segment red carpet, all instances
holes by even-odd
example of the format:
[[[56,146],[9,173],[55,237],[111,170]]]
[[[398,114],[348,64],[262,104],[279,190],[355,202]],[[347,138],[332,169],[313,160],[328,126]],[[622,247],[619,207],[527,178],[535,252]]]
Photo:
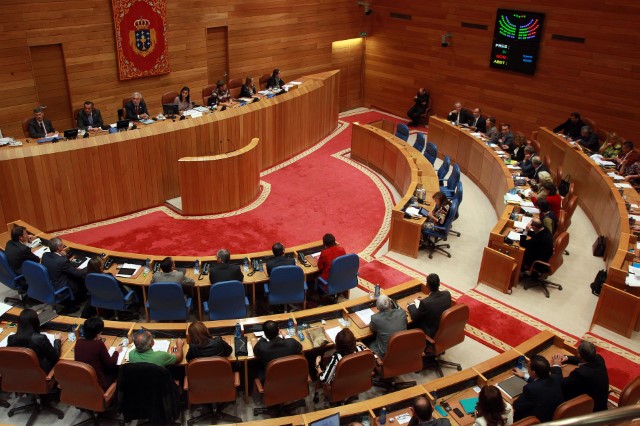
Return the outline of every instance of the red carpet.
[[[405,274],[387,265],[376,260],[367,263],[365,262],[361,262],[359,272],[359,276],[365,280],[374,284],[379,284],[384,289],[390,288],[396,285],[409,281],[412,278]]]

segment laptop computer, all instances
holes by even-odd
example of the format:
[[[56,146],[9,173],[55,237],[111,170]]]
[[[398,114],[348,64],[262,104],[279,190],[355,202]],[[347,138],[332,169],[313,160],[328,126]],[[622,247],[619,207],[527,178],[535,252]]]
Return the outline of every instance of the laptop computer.
[[[116,128],[119,130],[127,130],[129,127],[130,120],[119,120],[116,124]]]
[[[76,139],[78,135],[78,129],[76,128],[74,129],[69,129],[64,131],[64,138],[69,139]]]

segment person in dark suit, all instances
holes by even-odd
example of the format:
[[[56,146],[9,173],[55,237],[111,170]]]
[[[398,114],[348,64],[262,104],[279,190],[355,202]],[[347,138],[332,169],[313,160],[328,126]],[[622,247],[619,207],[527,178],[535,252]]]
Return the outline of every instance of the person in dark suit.
[[[228,250],[224,249],[220,249],[217,253],[217,259],[216,263],[212,265],[209,276],[211,284],[224,281],[237,280],[241,282],[243,281],[244,277],[239,265],[234,265],[230,264],[230,254]]]
[[[253,81],[253,77],[249,76],[245,78],[245,83],[242,85],[239,97],[242,98],[252,98],[256,97],[259,98],[263,95],[259,95]]]
[[[35,311],[27,308],[22,310],[18,320],[16,334],[9,336],[7,346],[10,347],[21,347],[31,349],[35,352],[41,367],[46,373],[50,372],[57,362],[60,356],[61,348],[61,335],[59,332],[54,334],[54,341],[52,345],[47,336],[40,333],[40,323],[37,315]]]
[[[406,125],[410,126],[414,126],[418,125],[419,120],[421,116],[425,113],[428,107],[429,97],[429,93],[422,87],[420,87],[417,93],[414,97],[414,104],[407,113],[407,115],[411,121]]]
[[[596,353],[596,348],[593,343],[586,341],[582,341],[578,347],[578,356],[568,356],[560,354],[556,354],[552,358],[553,367],[551,369],[551,374],[562,376],[561,364],[573,364],[579,366],[571,372],[568,377],[562,378],[561,383],[565,402],[582,394],[586,394],[594,400],[594,412],[607,410],[607,402],[609,390],[609,382],[607,370],[605,362],[602,356]]]
[[[282,88],[285,84],[285,82],[281,79],[280,74],[280,70],[278,69],[274,69],[272,75],[268,81],[267,84],[266,88],[269,89],[282,89]]]
[[[69,287],[73,293],[77,302],[85,297],[86,293],[86,288],[84,284],[84,278],[87,273],[87,268],[78,269],[67,257],[67,248],[60,238],[54,238],[50,240],[50,247],[51,251],[44,254],[42,258],[42,263],[47,269],[50,278],[55,288],[59,289],[65,286]]]
[[[540,172],[546,172],[550,173],[549,169],[543,164],[542,159],[538,156],[536,155],[531,158],[531,162],[533,169],[533,173],[532,173],[530,178],[534,181],[538,182],[539,181],[539,177],[538,176]]]
[[[407,317],[405,311],[401,309],[395,309],[392,305],[391,299],[385,295],[380,295],[376,302],[376,307],[378,312],[371,316],[371,321],[369,326],[371,331],[375,333],[375,340],[368,345],[371,350],[381,358],[385,356],[390,338],[395,333],[407,329]]]
[[[276,267],[281,266],[291,265],[295,265],[295,258],[289,258],[284,256],[285,252],[285,248],[283,244],[277,241],[272,247],[272,252],[275,257],[267,262],[266,266],[267,270],[267,274],[270,275],[272,270]]]
[[[520,236],[520,246],[525,248],[523,259],[523,268],[529,269],[534,262],[537,261],[547,262],[553,253],[553,237],[551,233],[544,225],[542,221],[538,218],[534,218],[529,224],[526,229],[526,232]]]
[[[583,147],[589,150],[589,151],[597,153],[600,148],[600,144],[598,136],[590,127],[585,125],[581,129],[580,137],[578,139],[579,144]]]
[[[523,152],[523,159],[518,164],[521,169],[521,176],[525,178],[532,178],[535,172],[535,169],[531,161],[533,156],[535,156],[535,148],[531,145],[525,145]]]
[[[513,153],[514,145],[514,135],[511,131],[511,125],[507,123],[501,123],[501,133],[496,143],[498,145],[502,148],[502,150],[506,151],[511,154]]]
[[[28,126],[28,132],[31,137],[39,139],[49,136],[53,136],[55,134],[55,130],[50,120],[44,118],[44,107],[38,107],[33,110],[34,118],[29,121]]]
[[[125,104],[125,118],[129,120],[136,121],[143,119],[149,119],[149,113],[146,104],[139,92],[134,92],[132,95],[131,100]]]
[[[555,133],[561,133],[568,137],[572,139],[578,139],[580,136],[581,128],[585,125],[581,118],[580,114],[577,112],[572,112],[567,120],[554,128],[553,131]]]
[[[187,332],[187,341],[189,344],[189,348],[186,357],[186,361],[189,362],[194,359],[205,357],[219,356],[224,357],[228,357],[232,352],[232,347],[224,340],[219,336],[212,337],[204,323],[198,321],[189,325]]]
[[[291,338],[287,339],[280,335],[278,325],[275,321],[268,320],[263,325],[264,336],[259,339],[254,348],[254,354],[261,362],[263,367],[259,372],[259,377],[264,378],[264,373],[270,361],[279,358],[291,355],[295,355],[301,353],[302,349],[302,345],[295,339]]]
[[[456,124],[463,124],[468,125],[471,121],[473,117],[471,113],[467,109],[463,108],[462,103],[457,101],[454,105],[454,109],[447,115],[447,120]]]
[[[175,282],[187,287],[193,287],[195,284],[195,280],[187,276],[186,272],[183,268],[179,269],[175,268],[175,263],[171,257],[165,257],[160,264],[160,271],[155,272],[152,277],[151,283],[157,283]]]
[[[24,261],[29,260],[39,263],[40,259],[36,256],[26,244],[33,240],[33,236],[28,233],[24,227],[15,225],[11,231],[11,240],[6,243],[5,253],[9,265],[17,275],[21,275]]]
[[[103,120],[101,114],[99,110],[94,108],[94,105],[92,101],[85,101],[82,110],[78,112],[77,121],[77,125],[80,129],[85,130],[93,130],[91,129],[99,130],[103,125]]]
[[[523,392],[513,404],[514,411],[514,422],[530,416],[535,416],[542,422],[551,421],[556,408],[564,401],[560,379],[557,375],[550,375],[550,365],[548,360],[542,355],[533,355],[529,363],[528,373],[518,369],[513,370],[514,374],[525,379],[528,383],[523,387]]]
[[[473,111],[473,116],[469,123],[472,130],[482,133],[486,133],[487,129],[486,122],[486,117],[481,114],[481,109],[477,107]]]
[[[428,336],[433,337],[437,332],[442,314],[446,310],[451,307],[451,295],[449,291],[439,291],[440,281],[439,276],[433,272],[427,276],[427,284],[430,292],[427,298],[423,299],[418,299],[413,303],[409,303],[408,310],[410,315],[416,326],[422,329]]]

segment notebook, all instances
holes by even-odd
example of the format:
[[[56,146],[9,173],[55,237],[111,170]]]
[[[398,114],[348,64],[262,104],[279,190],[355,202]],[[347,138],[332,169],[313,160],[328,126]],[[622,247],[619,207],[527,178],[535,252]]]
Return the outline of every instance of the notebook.
[[[528,383],[524,379],[514,375],[503,381],[497,384],[499,388],[513,399],[514,398],[522,394],[524,386]]]
[[[475,412],[477,403],[479,399],[478,397],[472,397],[474,398],[463,399],[459,401],[464,410],[467,414],[472,414]]]

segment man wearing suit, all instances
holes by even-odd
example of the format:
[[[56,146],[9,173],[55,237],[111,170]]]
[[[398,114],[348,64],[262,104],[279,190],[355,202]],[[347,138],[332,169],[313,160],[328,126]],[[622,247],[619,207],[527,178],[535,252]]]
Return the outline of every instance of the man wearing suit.
[[[395,332],[407,330],[407,319],[405,311],[401,309],[394,309],[390,298],[385,295],[380,295],[376,302],[377,313],[371,316],[371,321],[369,326],[371,331],[375,332],[375,340],[368,347],[381,358],[385,356],[390,338]]]
[[[290,338],[283,338],[279,333],[278,323],[270,320],[264,323],[263,328],[264,336],[259,339],[254,348],[254,354],[261,362],[263,367],[259,372],[259,377],[264,378],[264,373],[270,361],[279,358],[291,355],[295,355],[301,353],[302,349],[302,345],[296,339]]]
[[[155,272],[152,277],[151,283],[159,282],[166,283],[178,283],[185,286],[194,287],[195,281],[191,278],[187,277],[184,270],[177,270],[175,267],[175,263],[171,257],[165,257],[160,264],[160,271]]]
[[[553,366],[550,373],[562,377],[561,365],[567,363],[579,366],[571,372],[568,377],[563,378],[561,383],[565,401],[576,397],[582,394],[586,394],[594,400],[594,412],[607,410],[607,402],[609,390],[609,383],[607,369],[604,360],[601,355],[597,354],[595,345],[587,341],[582,341],[578,348],[578,356],[566,356],[561,354],[557,354],[552,357]]]
[[[408,307],[409,314],[418,327],[422,329],[428,336],[433,337],[437,332],[442,314],[446,310],[451,307],[451,295],[449,291],[439,291],[440,282],[439,277],[436,273],[432,273],[427,276],[427,284],[430,292],[427,298],[423,299],[416,299],[415,303],[410,303]]]
[[[477,107],[473,109],[473,117],[469,123],[470,126],[474,131],[482,133],[486,133],[487,129],[486,122],[486,117],[481,114],[481,109]]]
[[[567,120],[553,129],[553,133],[561,133],[565,135],[572,139],[579,139],[580,135],[581,128],[585,125],[581,118],[580,114],[577,112],[572,112]]]
[[[220,249],[217,253],[217,262],[211,267],[209,276],[211,284],[224,281],[237,280],[241,282],[243,281],[244,277],[239,265],[234,265],[230,264],[230,254],[228,250],[224,249]]]
[[[510,129],[510,124],[506,123],[501,123],[501,134],[496,143],[505,151],[508,151],[509,153],[513,153],[514,145],[514,136]]]
[[[77,125],[79,129],[86,130],[93,130],[91,129],[99,130],[103,125],[103,120],[101,114],[99,110],[94,108],[94,105],[92,101],[85,101],[82,110],[78,112],[77,121]]]
[[[73,293],[76,299],[76,303],[84,298],[86,294],[86,288],[84,284],[84,278],[87,273],[87,268],[78,269],[67,257],[67,248],[59,238],[54,238],[50,240],[50,252],[45,253],[42,258],[42,264],[46,267],[54,288],[59,289],[65,286],[69,287]]]
[[[143,119],[148,119],[149,115],[146,104],[142,98],[142,95],[138,92],[134,92],[132,95],[131,100],[125,104],[125,118],[129,120],[136,121]]]
[[[550,173],[549,169],[544,165],[540,157],[536,155],[531,158],[531,162],[533,167],[533,172],[530,178],[535,181],[539,181],[538,174],[543,171],[548,172]]]
[[[268,275],[271,275],[271,271],[276,267],[281,266],[291,265],[295,265],[295,258],[289,258],[284,256],[285,252],[285,248],[283,244],[277,241],[272,247],[272,252],[275,257],[267,262],[266,266]]]
[[[539,218],[534,218],[527,227],[526,232],[520,236],[520,246],[525,248],[523,259],[523,268],[528,269],[536,261],[547,262],[553,253],[553,237],[550,231],[547,229]]]
[[[514,374],[527,380],[528,384],[524,386],[523,392],[513,404],[514,412],[514,422],[529,416],[535,416],[542,422],[551,421],[556,408],[564,401],[561,384],[561,376],[554,375],[550,375],[550,365],[548,360],[542,355],[535,355],[531,357],[529,365],[529,372],[524,372],[518,369],[513,370]]]
[[[285,84],[285,83],[280,77],[280,70],[278,69],[274,69],[272,75],[268,80],[266,88],[269,89],[282,89],[282,88]]]
[[[55,130],[50,120],[44,118],[44,107],[38,107],[33,110],[34,114],[34,118],[28,122],[28,132],[31,137],[38,139],[43,138],[48,136],[52,136],[55,134]]]
[[[453,122],[457,125],[459,124],[461,125],[463,124],[468,125],[473,118],[469,111],[462,106],[461,102],[456,102],[454,105],[454,109],[448,114],[447,119],[448,121]]]
[[[11,240],[6,243],[5,253],[9,265],[17,275],[21,275],[24,261],[29,260],[39,263],[40,259],[36,256],[26,244],[33,240],[33,235],[29,235],[24,227],[15,225],[11,232]]]
[[[591,129],[592,128],[586,125],[581,128],[581,133],[578,139],[579,144],[590,151],[596,153],[599,151],[600,147],[599,139],[597,134]]]

